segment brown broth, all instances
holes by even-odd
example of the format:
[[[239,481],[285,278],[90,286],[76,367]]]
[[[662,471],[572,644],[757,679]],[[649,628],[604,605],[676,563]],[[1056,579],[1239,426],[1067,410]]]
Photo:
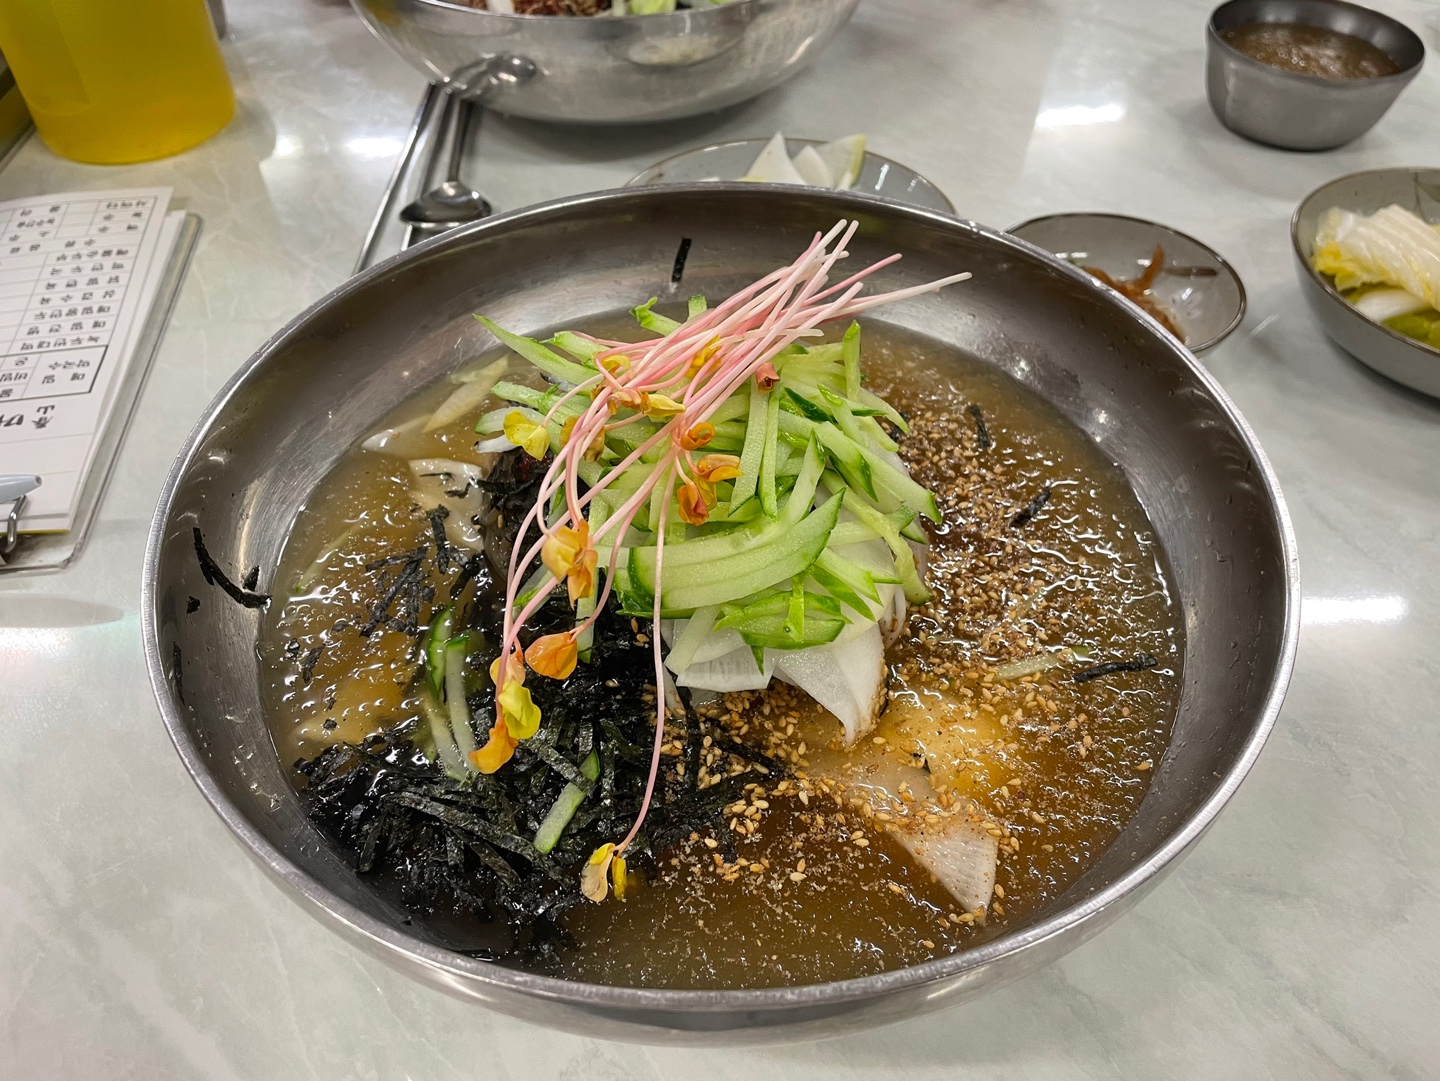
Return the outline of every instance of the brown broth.
[[[1296,73],[1332,79],[1366,79],[1398,74],[1402,69],[1391,56],[1367,40],[1329,28],[1293,23],[1253,23],[1225,29],[1220,34],[1228,44],[1255,60]]]
[[[890,708],[854,752],[838,747],[836,721],[790,689],[754,697],[743,723],[795,747],[806,740],[803,772],[842,772],[852,755],[882,753],[911,768],[923,760],[934,780],[977,802],[1002,834],[997,895],[983,923],[960,911],[946,890],[890,837],[869,807],[772,791],[755,832],[729,835],[740,861],[717,872],[715,838],[696,834],[663,857],[648,881],[634,884],[623,901],[581,905],[563,919],[574,943],[544,969],[550,974],[610,984],[706,988],[782,986],[848,978],[898,968],[968,948],[1027,921],[1067,889],[1111,842],[1136,810],[1166,744],[1178,697],[1181,633],[1156,540],[1123,475],[1081,432],[1008,377],[933,342],[874,323],[866,333],[865,360],[871,387],[911,418],[913,432],[901,447],[915,477],[939,493],[945,522],[932,532],[927,578],[937,596],[917,611],[888,653]],[[352,740],[415,711],[405,692],[417,666],[412,640],[392,630],[365,641],[328,631],[338,616],[362,621],[375,574],[364,567],[383,555],[424,542],[431,527],[411,500],[404,461],[357,449],[346,455],[300,516],[283,556],[278,581],[293,582],[329,547],[308,588],[273,614],[260,640],[272,732],[285,761],[311,756],[338,737]],[[996,667],[1066,645],[1091,648],[1091,656],[1023,680],[999,681]],[[1076,684],[1068,677],[1088,664],[1144,654],[1158,658],[1157,667]],[[474,438],[463,424],[430,437],[414,453],[465,459]],[[423,414],[442,396],[441,389],[398,410],[388,423]],[[1045,485],[1050,499],[1022,526],[1011,523]],[[301,671],[306,657],[329,636],[307,684]],[[981,449],[975,406],[991,444]]]

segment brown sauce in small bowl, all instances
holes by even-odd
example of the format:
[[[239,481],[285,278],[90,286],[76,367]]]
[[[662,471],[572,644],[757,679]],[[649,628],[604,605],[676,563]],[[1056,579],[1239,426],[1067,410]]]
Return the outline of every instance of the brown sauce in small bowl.
[[[1328,28],[1294,23],[1252,23],[1222,30],[1221,37],[1230,45],[1255,60],[1296,73],[1332,79],[1360,79],[1384,77],[1400,73],[1402,67],[1379,47],[1359,37]]]

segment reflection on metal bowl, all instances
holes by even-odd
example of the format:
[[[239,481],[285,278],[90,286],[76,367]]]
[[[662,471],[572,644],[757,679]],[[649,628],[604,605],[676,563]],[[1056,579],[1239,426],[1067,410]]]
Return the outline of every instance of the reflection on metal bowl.
[[[598,1035],[656,1041],[749,1043],[845,1033],[963,1001],[1040,967],[1101,930],[1138,899],[1208,827],[1253,764],[1273,724],[1289,677],[1299,625],[1294,543],[1274,476],[1247,426],[1218,386],[1176,340],[1087,274],[1020,240],[952,217],[855,194],[770,186],[719,184],[629,189],[568,199],[483,221],[417,247],[349,280],[270,339],[221,392],[189,439],[165,485],[148,543],[141,605],[147,663],[166,726],[193,780],[250,854],[312,913],[362,948],[426,983],[532,1021]],[[1006,372],[1078,425],[1127,474],[1165,551],[1185,624],[1184,681],[1172,740],[1136,817],[1065,895],[1016,928],[973,949],[911,967],[847,981],[774,989],[703,991],[621,988],[547,978],[463,956],[432,940],[361,880],[309,822],[271,742],[263,715],[256,648],[259,611],[217,602],[187,612],[187,597],[207,594],[191,531],[202,528],[217,562],[272,573],[294,517],[338,458],[402,398],[476,356],[487,340],[470,313],[480,308],[524,334],[656,296],[727,295],[784,262],[842,216],[863,223],[849,250],[858,265],[898,251],[905,257],[876,274],[874,289],[900,288],[966,268],[975,274],[965,286],[886,307],[888,323],[920,332]],[[691,238],[683,284],[670,283],[680,239]]]
[[[691,116],[743,101],[778,85],[812,62],[847,22],[860,0],[739,0],[711,7],[658,15],[607,17],[507,15],[434,0],[352,0],[353,5],[377,35],[428,77],[460,92],[483,97],[488,107],[515,116],[553,122],[601,124],[655,121]],[[517,79],[503,77],[518,62],[533,71],[533,77]]]

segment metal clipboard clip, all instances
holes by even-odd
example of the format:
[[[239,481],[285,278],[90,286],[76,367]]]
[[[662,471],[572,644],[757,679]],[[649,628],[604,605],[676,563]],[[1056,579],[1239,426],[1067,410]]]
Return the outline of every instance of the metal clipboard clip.
[[[20,518],[28,501],[29,494],[41,485],[41,477],[33,475],[0,475],[0,508],[9,503],[9,509],[4,520],[3,532],[0,532],[0,564],[4,563],[14,550],[18,542]]]

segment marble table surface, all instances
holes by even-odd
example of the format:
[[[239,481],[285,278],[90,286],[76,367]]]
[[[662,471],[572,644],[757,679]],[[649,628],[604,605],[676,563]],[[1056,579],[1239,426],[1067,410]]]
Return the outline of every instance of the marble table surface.
[[[0,1077],[485,1078],[756,1078],[1435,1077],[1440,1070],[1440,664],[1440,406],[1372,375],[1325,340],[1301,303],[1288,248],[1287,217],[1307,190],[1343,173],[1379,166],[1436,164],[1440,75],[1433,62],[1375,131],[1337,152],[1300,155],[1250,145],[1220,128],[1203,99],[1205,2],[1192,0],[869,0],[815,69],[755,101],[703,119],[638,131],[570,130],[487,117],[470,176],[502,208],[620,183],[651,161],[691,144],[774,132],[823,137],[868,131],[874,149],[921,170],[947,191],[962,215],[1002,227],[1041,213],[1095,208],[1157,218],[1209,242],[1233,262],[1249,287],[1250,310],[1240,331],[1203,359],[1260,434],[1290,502],[1302,560],[1304,624],[1295,678],[1273,738],[1237,797],[1183,865],[1117,925],[1041,973],[950,1012],[829,1042],[721,1052],[603,1043],[547,1031],[446,998],[364,957],[305,914],[257,871],[191,785],[163,733],[142,666],[138,607],[142,543],[163,476],[185,433],[226,378],[269,333],[348,274],[423,86],[338,0],[230,0],[229,64],[241,101],[236,121],[207,145],[165,162],[106,170],[60,161],[33,139],[0,175],[0,198],[67,189],[166,184],[206,221],[204,234],[88,551],[65,573],[0,581]],[[1423,0],[1374,1],[1440,48],[1440,9]]]

